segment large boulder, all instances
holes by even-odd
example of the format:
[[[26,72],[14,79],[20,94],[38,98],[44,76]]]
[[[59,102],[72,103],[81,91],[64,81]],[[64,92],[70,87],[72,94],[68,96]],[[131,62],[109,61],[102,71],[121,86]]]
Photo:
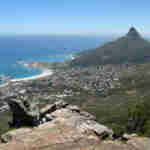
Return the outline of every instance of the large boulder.
[[[92,115],[87,112],[82,111],[79,107],[72,105],[70,105],[65,102],[61,100],[51,105],[46,106],[46,107],[41,109],[40,111],[41,115],[43,118],[43,123],[47,121],[58,122],[62,122],[67,125],[72,126],[72,127],[77,129],[82,133],[86,133],[90,131],[91,131],[96,134],[102,139],[107,136],[111,136],[113,135],[113,131],[112,130],[108,128],[103,125],[102,125],[97,122],[96,123],[96,118]]]
[[[39,111],[36,101],[32,100],[27,94],[26,91],[20,91],[20,95],[17,97],[12,97],[8,102],[13,114],[13,123],[16,125],[23,125],[34,124],[36,121],[43,120],[47,121],[37,127],[31,128],[23,128],[11,130],[0,137],[0,150],[26,150],[24,149],[31,150],[56,150],[54,149],[61,150],[76,150],[80,149],[89,150],[107,150],[105,149],[114,150],[149,150],[150,144],[150,140],[147,138],[143,138],[135,136],[125,135],[123,137],[127,139],[126,143],[116,140],[102,140],[107,136],[112,136],[113,132],[112,130],[105,126],[100,124],[96,121],[95,117],[88,113],[82,111],[78,106],[70,105],[65,102],[61,100],[53,104],[47,106],[43,108]]]
[[[112,134],[112,131],[108,128],[96,122],[94,118],[88,114],[82,112],[79,108],[75,106],[69,105],[65,106],[61,107],[61,108],[54,110],[50,113],[46,113],[44,117],[48,115],[54,118],[50,121],[33,128],[22,128],[10,131],[7,133],[1,136],[0,141],[3,144],[0,144],[0,150],[57,150],[84,150],[139,150],[149,150],[150,144],[150,140],[147,138],[138,137],[134,136],[124,136],[128,138],[128,141],[126,143],[118,140],[102,140],[103,137],[107,136]],[[55,104],[61,103],[61,101]]]
[[[46,106],[40,109],[40,113],[41,117],[45,116],[46,114],[51,113],[57,110],[67,106],[69,104],[67,103],[66,102],[62,100],[59,100],[55,102],[56,103],[46,105]]]
[[[38,103],[34,98],[35,97],[27,94],[29,93],[25,90],[22,90],[17,93],[17,97],[16,95],[12,95],[12,96],[7,98],[6,100],[9,106],[13,116],[13,119],[11,123],[10,122],[10,126],[16,127],[25,126],[33,126],[38,125],[40,114],[39,110]]]

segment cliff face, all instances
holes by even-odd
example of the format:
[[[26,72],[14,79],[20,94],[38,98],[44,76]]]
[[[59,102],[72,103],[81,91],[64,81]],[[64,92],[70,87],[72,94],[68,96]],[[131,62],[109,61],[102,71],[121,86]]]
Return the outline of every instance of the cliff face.
[[[0,144],[0,150],[107,150],[149,150],[150,143],[149,139],[145,138],[141,138],[130,136],[126,144],[116,140],[113,141],[109,140],[102,140],[106,137],[112,137],[113,133],[112,130],[100,124],[95,121],[95,117],[88,113],[81,110],[76,106],[70,105],[63,101],[59,101],[53,104],[48,105],[44,108],[40,110],[41,118],[41,123],[38,127],[28,128],[22,128],[13,130],[1,136],[1,140],[2,144]]]

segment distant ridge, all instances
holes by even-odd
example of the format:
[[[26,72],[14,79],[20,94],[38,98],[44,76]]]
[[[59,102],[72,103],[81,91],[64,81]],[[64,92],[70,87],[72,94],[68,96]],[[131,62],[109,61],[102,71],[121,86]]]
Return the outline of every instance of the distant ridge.
[[[71,64],[74,66],[75,65],[79,65],[86,66],[91,65],[110,64],[119,64],[128,62],[133,63],[139,63],[144,62],[150,60],[150,42],[145,40],[136,29],[137,28],[131,27],[126,35],[114,41],[110,42],[107,43],[102,46],[95,49],[80,53],[77,55],[76,59],[72,60]]]

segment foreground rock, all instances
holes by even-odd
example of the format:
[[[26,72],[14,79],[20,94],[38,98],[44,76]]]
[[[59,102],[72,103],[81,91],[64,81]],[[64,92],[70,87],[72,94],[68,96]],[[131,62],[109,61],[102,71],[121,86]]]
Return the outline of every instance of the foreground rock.
[[[7,99],[8,105],[9,105],[13,115],[13,120],[11,124],[10,122],[11,127],[18,127],[16,128],[23,126],[32,126],[32,127],[51,121],[51,122],[55,122],[60,121],[65,123],[65,124],[77,129],[84,133],[90,130],[92,131],[102,138],[105,137],[110,136],[113,134],[112,130],[111,130],[106,127],[102,125],[101,125],[95,121],[96,118],[90,114],[86,112],[81,111],[77,106],[70,105],[64,101],[63,100],[59,100],[57,101],[53,104],[46,105],[45,107],[40,110],[37,104],[36,100],[31,100],[27,93],[27,91],[23,90],[22,89],[17,97],[15,96],[9,97],[8,101]]]
[[[43,123],[48,121],[57,122],[57,121],[62,122],[67,125],[72,127],[75,128],[82,133],[85,133],[91,131],[96,134],[100,137],[103,138],[109,136],[110,136],[113,134],[112,130],[111,130],[104,126],[100,124],[95,121],[96,119],[95,117],[88,113],[80,110],[77,106],[67,104],[67,103],[61,100],[51,105],[47,106],[40,111],[42,117]]]
[[[82,111],[76,106],[67,104],[67,103],[61,100],[53,104],[48,105],[40,110],[39,120],[41,124],[37,127],[29,128],[25,128],[15,129],[1,136],[0,141],[4,144],[0,144],[0,150],[107,150],[149,150],[150,144],[150,140],[146,138],[130,137],[126,144],[119,141],[113,141],[103,140],[104,138],[109,136],[111,137],[113,133],[112,130],[96,122],[96,118],[90,114],[86,112]]]
[[[48,122],[39,126],[39,127],[31,129],[32,128],[23,128],[11,131],[4,135],[3,136],[4,142],[9,142],[6,144],[0,144],[0,150],[149,150],[150,145],[150,141],[148,138],[144,138],[134,137],[125,143],[118,141],[114,141],[108,140],[104,141],[99,138],[96,134],[89,130],[85,132],[82,131],[78,128],[71,126],[73,125],[66,124],[65,120],[61,119],[62,120],[56,120],[52,122]]]
[[[29,97],[28,91],[24,90],[20,90],[22,91],[18,91],[17,94],[14,94],[14,93],[5,99],[8,104],[13,116],[13,119],[11,123],[9,123],[11,127],[30,126],[33,126],[38,125],[40,114],[38,105],[37,101],[32,98],[31,100],[31,94]]]
[[[82,133],[77,129],[67,125],[61,121],[51,123],[49,122],[39,126],[38,128],[30,129],[17,129],[19,130],[8,132],[10,138],[10,136],[12,137],[11,141],[6,144],[4,144],[0,145],[0,149],[3,150],[57,150],[69,150],[84,149],[85,147],[85,150],[91,148],[92,148],[99,143],[99,138],[93,133]]]

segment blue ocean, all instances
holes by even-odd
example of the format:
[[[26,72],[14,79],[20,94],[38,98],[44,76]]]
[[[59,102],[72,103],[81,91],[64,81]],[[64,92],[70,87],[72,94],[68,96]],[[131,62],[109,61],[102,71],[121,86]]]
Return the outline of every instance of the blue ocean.
[[[43,62],[52,62],[63,61],[67,59],[71,59],[71,55],[78,52],[89,49],[94,48],[104,43],[113,39],[112,37],[87,36],[65,36],[59,35],[61,36],[56,35],[46,36],[39,36],[41,35],[31,36],[33,35],[27,36],[28,35],[23,36],[19,35],[20,36],[1,36],[0,39],[0,75],[4,75],[9,76],[12,78],[21,78],[28,77],[40,74],[43,70],[37,69],[29,68],[19,63],[18,65],[17,61],[28,62],[38,61]]]

